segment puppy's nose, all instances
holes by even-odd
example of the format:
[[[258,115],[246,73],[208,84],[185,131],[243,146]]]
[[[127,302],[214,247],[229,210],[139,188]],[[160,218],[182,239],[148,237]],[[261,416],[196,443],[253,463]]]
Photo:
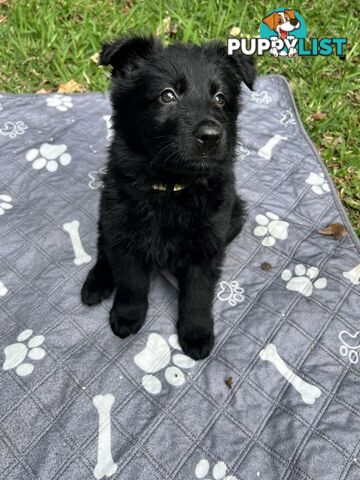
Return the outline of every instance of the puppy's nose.
[[[200,125],[195,132],[195,136],[200,144],[206,149],[210,149],[215,147],[220,141],[222,134],[222,130],[220,126],[215,123],[209,123],[204,124]]]
[[[298,20],[296,19],[292,19],[291,18],[290,23],[292,26],[296,26],[298,24]]]

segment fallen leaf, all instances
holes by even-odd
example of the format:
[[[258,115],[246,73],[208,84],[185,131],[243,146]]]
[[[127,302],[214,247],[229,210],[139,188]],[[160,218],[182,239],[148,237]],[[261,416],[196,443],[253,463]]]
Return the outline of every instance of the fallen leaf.
[[[326,132],[327,133],[324,133],[323,137],[326,143],[331,144],[334,140],[334,139],[333,135],[330,134]]]
[[[336,137],[336,138],[330,134],[329,133],[325,133],[323,136],[324,139],[326,143],[331,145],[336,146],[342,143],[342,138],[340,137]]]
[[[260,267],[261,267],[261,270],[266,271],[270,271],[272,269],[272,265],[271,264],[267,262],[263,262]]]
[[[233,378],[231,377],[229,377],[225,379],[225,383],[229,389],[231,389],[233,385]]]
[[[128,15],[133,5],[132,2],[132,0],[125,0],[123,3],[122,13],[126,16]]]
[[[315,113],[310,115],[310,118],[314,120],[321,120],[325,118],[326,117],[326,113],[322,112],[317,112]]]
[[[66,94],[71,93],[80,93],[86,91],[85,87],[73,80],[71,80],[67,82],[59,85],[58,90],[57,88],[58,93]]]
[[[171,25],[170,34],[170,36],[175,36],[177,32],[177,24],[175,23]]]
[[[169,36],[174,36],[177,32],[177,24],[175,23],[176,24],[171,23],[171,18],[170,16],[166,16],[163,20],[162,25],[157,28],[156,33],[158,36],[162,34]]]
[[[239,27],[233,27],[231,28],[229,33],[231,37],[236,37],[240,35],[240,31],[241,31]]]
[[[158,36],[162,34],[162,33],[166,34],[168,30],[169,32],[170,26],[170,22],[171,20],[169,16],[168,16],[163,19],[162,25],[159,25],[156,31],[156,35]]]
[[[37,94],[43,94],[52,93],[57,91],[57,88],[51,88],[47,89],[43,88],[35,92]]]
[[[100,56],[99,52],[97,52],[93,54],[90,58],[94,63],[98,64],[99,62]]]
[[[1,24],[7,21],[7,16],[5,15],[0,15],[0,24]]]
[[[8,0],[0,0],[0,4],[6,5],[7,3],[8,5]]]
[[[319,234],[333,236],[334,239],[337,240],[341,237],[345,237],[348,233],[346,228],[343,224],[337,223],[333,223],[335,224],[330,224],[325,228],[322,229],[318,231]]]

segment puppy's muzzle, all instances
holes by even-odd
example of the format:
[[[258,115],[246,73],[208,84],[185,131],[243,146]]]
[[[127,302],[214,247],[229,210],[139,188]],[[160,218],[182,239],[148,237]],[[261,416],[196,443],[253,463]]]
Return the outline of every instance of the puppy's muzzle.
[[[207,151],[214,149],[219,143],[221,139],[222,135],[222,130],[221,126],[214,122],[207,122],[199,125],[195,131],[194,134],[198,142],[198,144],[202,150]]]

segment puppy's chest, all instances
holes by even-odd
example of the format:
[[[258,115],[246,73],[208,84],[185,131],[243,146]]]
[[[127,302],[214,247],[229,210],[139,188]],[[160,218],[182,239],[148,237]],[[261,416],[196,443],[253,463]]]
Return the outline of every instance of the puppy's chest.
[[[218,247],[219,240],[216,234],[216,227],[211,220],[211,214],[204,205],[185,206],[180,203],[170,201],[161,203],[161,205],[149,206],[148,210],[141,215],[138,214],[138,241],[136,247],[140,248],[142,252],[149,260],[162,266],[169,265],[172,261],[180,256],[189,256],[198,260],[204,257],[214,254]]]

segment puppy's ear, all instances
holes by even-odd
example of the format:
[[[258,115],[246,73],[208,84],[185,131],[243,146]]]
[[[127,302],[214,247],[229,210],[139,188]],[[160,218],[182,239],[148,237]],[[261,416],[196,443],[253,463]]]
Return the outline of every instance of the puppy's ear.
[[[286,14],[291,18],[289,19],[294,19],[296,18],[295,13],[296,12],[292,9],[285,9],[284,12]]]
[[[104,43],[101,50],[100,55],[99,65],[107,66],[110,65],[113,67],[112,74],[120,73],[122,75],[129,73],[135,69],[139,61],[145,58],[154,50],[158,43],[152,36],[148,37],[140,37],[120,38],[112,43]]]
[[[204,47],[212,56],[216,54],[225,59],[225,61],[229,63],[237,77],[239,81],[243,81],[247,85],[249,89],[253,90],[253,86],[256,76],[256,72],[254,58],[251,56],[246,56],[242,54],[236,52],[232,55],[228,55],[226,46],[220,41],[216,40],[204,45]]]
[[[246,56],[241,53],[234,52],[234,55],[229,55],[230,61],[231,59],[233,65],[240,80],[244,82],[250,90],[253,90],[253,86],[255,81],[256,75],[255,61],[253,56]]]
[[[275,20],[275,13],[273,13],[269,15],[268,16],[263,18],[262,21],[264,23],[272,30],[274,30],[276,21]]]

